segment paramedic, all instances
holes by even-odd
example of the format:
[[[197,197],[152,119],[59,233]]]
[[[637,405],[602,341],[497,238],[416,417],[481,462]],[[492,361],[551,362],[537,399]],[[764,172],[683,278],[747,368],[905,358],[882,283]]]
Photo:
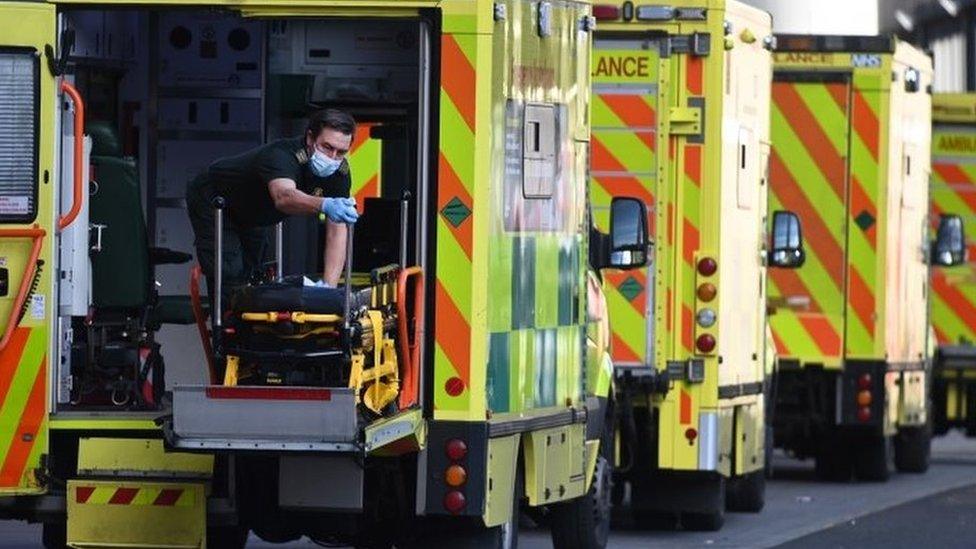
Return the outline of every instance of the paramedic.
[[[224,295],[231,288],[244,284],[262,268],[269,246],[271,227],[291,215],[316,215],[326,220],[324,282],[336,286],[344,266],[347,232],[347,224],[355,223],[358,217],[354,199],[349,198],[351,183],[349,167],[345,158],[350,149],[355,131],[355,121],[348,113],[326,108],[310,116],[304,136],[274,141],[235,156],[216,160],[207,171],[191,181],[186,193],[187,207],[194,234],[197,256],[211,293],[214,286],[215,229],[213,198],[218,195],[225,198],[223,253]]]

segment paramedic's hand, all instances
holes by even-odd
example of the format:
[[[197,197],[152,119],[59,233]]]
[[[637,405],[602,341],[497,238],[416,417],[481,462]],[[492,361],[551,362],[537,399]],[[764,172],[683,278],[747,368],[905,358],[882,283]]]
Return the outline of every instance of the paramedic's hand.
[[[324,198],[321,208],[322,213],[330,220],[336,223],[341,223],[352,224],[356,222],[359,216],[354,198]]]

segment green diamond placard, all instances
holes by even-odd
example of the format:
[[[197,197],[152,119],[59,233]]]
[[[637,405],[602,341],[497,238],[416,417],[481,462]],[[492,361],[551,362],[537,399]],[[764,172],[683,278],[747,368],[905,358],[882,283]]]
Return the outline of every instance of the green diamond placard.
[[[472,213],[469,207],[462,202],[458,197],[454,197],[442,208],[441,213],[453,227],[458,228]]]
[[[629,301],[633,301],[644,289],[642,285],[633,277],[628,277],[619,285],[618,289],[623,296]]]
[[[870,213],[863,209],[855,218],[854,220],[858,227],[863,231],[867,231],[870,227],[874,225],[875,219]]]

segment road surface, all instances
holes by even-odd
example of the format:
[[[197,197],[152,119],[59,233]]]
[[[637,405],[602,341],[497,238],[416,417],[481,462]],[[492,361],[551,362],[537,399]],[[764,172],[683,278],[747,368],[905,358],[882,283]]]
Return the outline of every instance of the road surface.
[[[976,440],[953,434],[936,440],[932,468],[924,475],[894,474],[888,483],[823,483],[815,479],[811,462],[801,462],[777,455],[775,477],[767,486],[767,508],[760,514],[728,514],[724,528],[714,533],[644,531],[631,527],[624,511],[616,518],[610,544],[611,549],[670,547],[769,547],[782,546],[792,549],[819,547],[928,547],[976,547]],[[40,526],[8,521],[0,523],[0,548],[37,548],[40,544]],[[547,531],[524,528],[519,539],[521,548],[546,548],[551,546]],[[265,543],[253,537],[248,547],[289,549],[317,547],[308,540],[281,545]]]

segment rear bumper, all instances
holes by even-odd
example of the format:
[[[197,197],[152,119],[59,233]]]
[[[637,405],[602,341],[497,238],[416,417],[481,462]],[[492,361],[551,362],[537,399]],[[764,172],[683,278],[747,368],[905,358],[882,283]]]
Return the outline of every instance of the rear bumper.
[[[173,392],[173,413],[169,425],[163,425],[167,443],[172,447],[189,451],[225,451],[322,452],[339,453],[361,451],[360,433],[353,390],[345,388],[277,387],[177,386]]]

